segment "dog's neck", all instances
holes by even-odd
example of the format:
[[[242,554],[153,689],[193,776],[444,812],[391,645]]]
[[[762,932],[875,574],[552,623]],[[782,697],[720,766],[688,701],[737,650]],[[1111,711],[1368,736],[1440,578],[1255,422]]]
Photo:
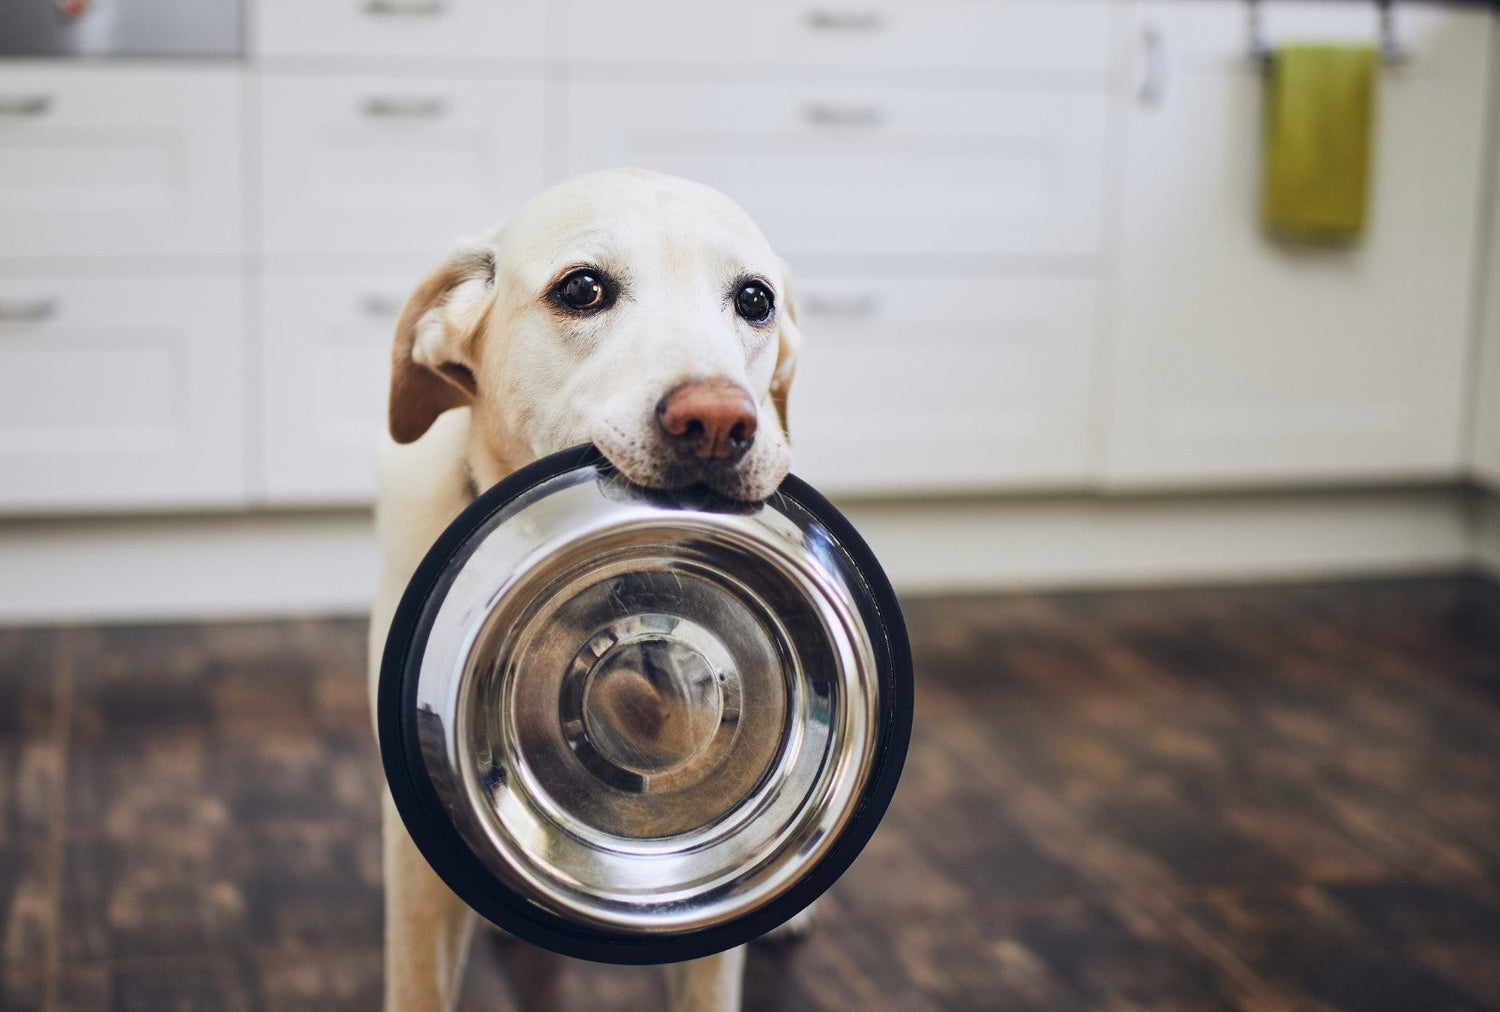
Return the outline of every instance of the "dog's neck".
[[[471,414],[463,459],[463,479],[470,502],[500,481],[534,459],[537,455],[528,451],[523,443],[511,437],[493,435],[484,428],[483,419]]]

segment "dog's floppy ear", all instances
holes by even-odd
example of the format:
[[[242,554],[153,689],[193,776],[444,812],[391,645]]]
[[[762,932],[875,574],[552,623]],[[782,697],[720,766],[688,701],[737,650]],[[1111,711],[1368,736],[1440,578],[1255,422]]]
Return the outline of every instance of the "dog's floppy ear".
[[[462,244],[451,251],[440,266],[422,281],[405,304],[397,323],[393,353],[388,421],[390,434],[397,443],[408,444],[420,438],[444,410],[469,404],[476,393],[474,353],[477,335],[487,317],[495,289],[495,260],[493,248],[483,244]]]
[[[790,435],[788,420],[788,400],[791,384],[796,371],[798,353],[801,343],[801,334],[798,324],[798,315],[789,267],[782,261],[783,289],[781,295],[781,311],[779,315],[777,359],[770,386],[770,395],[784,434]]]

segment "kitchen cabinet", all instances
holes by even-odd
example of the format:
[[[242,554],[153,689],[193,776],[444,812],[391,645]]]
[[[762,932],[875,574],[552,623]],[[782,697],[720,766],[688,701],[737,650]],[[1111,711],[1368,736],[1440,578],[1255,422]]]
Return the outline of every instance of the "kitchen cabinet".
[[[807,340],[791,406],[797,469],[833,494],[902,496],[939,491],[1176,487],[1445,479],[1472,472],[1500,488],[1500,294],[1490,286],[1480,354],[1470,346],[1478,230],[1499,228],[1476,217],[1485,133],[1494,15],[1472,6],[1400,4],[1395,25],[1411,59],[1382,73],[1371,225],[1362,243],[1346,249],[1296,249],[1267,241],[1256,223],[1262,72],[1248,57],[1249,27],[1241,0],[877,0],[857,5],[768,0],[753,12],[681,0],[566,0],[505,6],[474,0],[253,0],[247,62],[0,62],[0,384],[0,512],[369,502],[395,310],[455,236],[489,226],[555,177],[630,163],[699,178],[743,202],[791,264]],[[1374,4],[1266,2],[1269,39],[1375,39]]]
[[[1490,285],[1489,320],[1482,342],[1476,390],[1475,420],[1472,459],[1475,476],[1493,492],[1500,493],[1500,319],[1500,298],[1495,293],[1500,290],[1500,285],[1492,281]]]
[[[1475,476],[1493,492],[1500,493],[1500,159],[1492,159],[1487,187],[1489,215],[1486,254],[1480,286],[1476,382],[1473,390],[1474,424],[1471,446],[1471,462]],[[1500,113],[1500,64],[1493,68],[1490,109]],[[1496,49],[1492,58],[1500,62],[1500,24],[1494,33]]]
[[[1125,95],[1120,231],[1111,323],[1104,478],[1115,487],[1450,478],[1461,472],[1464,384],[1476,242],[1475,204],[1484,144],[1490,15],[1482,10],[1412,4],[1399,9],[1398,34],[1411,59],[1380,74],[1370,221],[1365,238],[1349,248],[1295,248],[1269,241],[1257,225],[1263,69],[1247,55],[1248,26],[1243,3],[1132,3],[1128,15],[1130,93]],[[1265,28],[1271,42],[1329,38],[1373,41],[1377,30],[1373,3],[1266,3]]]
[[[154,63],[109,65],[17,60],[0,63],[0,292],[0,513],[235,506],[243,504],[247,485],[243,187],[243,85],[240,67]]]
[[[397,316],[416,279],[406,276],[313,277],[276,275],[262,281],[261,404],[261,496],[278,503],[362,502],[373,500],[375,490],[375,448],[386,423],[390,350]]]
[[[21,512],[234,506],[244,503],[246,482],[243,297],[240,279],[86,278],[0,278],[0,511]]]
[[[304,255],[335,257],[346,267],[349,257],[423,257],[433,264],[458,235],[489,226],[545,184],[544,97],[542,81],[524,78],[465,79],[425,76],[267,72],[260,77],[260,205],[264,254],[269,258]]]
[[[563,86],[561,163],[564,175],[622,164],[639,165],[703,181],[742,203],[790,265],[804,343],[790,405],[794,467],[834,495],[873,495],[1077,486],[1088,483],[1099,284],[1104,267],[1114,5],[1094,2],[878,3],[849,8],[774,2],[756,10],[755,29],[769,41],[761,48],[741,45],[745,22],[738,12],[672,0],[656,0],[628,10],[597,0],[571,0],[568,31],[557,42],[572,70]]]
[[[691,85],[613,81],[572,82],[566,90],[566,175],[617,165],[641,165],[698,180],[722,190],[745,206],[781,255],[790,260],[884,257],[888,260],[1006,258],[1091,260],[1101,248],[1108,109],[1105,90],[1020,90],[946,86],[730,84],[699,81]]]
[[[0,257],[238,257],[242,252],[242,81],[238,67],[66,64],[44,61],[7,61],[0,65]]]
[[[258,415],[254,484],[256,498],[273,505],[371,502],[375,492],[374,449],[385,422],[389,359],[396,317],[406,297],[458,237],[497,222],[547,183],[546,85],[540,75],[494,66],[455,77],[453,62],[484,54],[513,55],[517,44],[539,52],[540,28],[519,11],[476,3],[434,4],[379,1],[362,7],[317,3],[305,12],[309,39],[294,43],[290,26],[304,24],[301,5],[265,4],[260,37],[272,56],[289,58],[263,70],[258,81],[261,253]],[[430,57],[429,62],[392,73],[384,50],[399,43],[397,23],[411,26],[413,58]],[[427,49],[437,37],[458,38],[453,61]],[[513,23],[525,38],[515,43],[498,42],[494,33]],[[349,29],[347,52],[337,50],[340,25]]]
[[[800,356],[789,411],[795,471],[820,487],[848,493],[880,493],[896,488],[976,489],[1077,486],[1089,480],[1092,358],[1097,319],[1097,282],[1089,279],[985,276],[920,279],[868,276],[855,278],[812,275],[794,278],[801,327],[810,335]]]

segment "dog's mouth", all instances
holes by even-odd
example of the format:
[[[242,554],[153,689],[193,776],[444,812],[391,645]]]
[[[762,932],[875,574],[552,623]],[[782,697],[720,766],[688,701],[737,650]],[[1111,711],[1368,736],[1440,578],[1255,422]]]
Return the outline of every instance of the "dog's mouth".
[[[775,489],[766,489],[738,464],[722,462],[675,461],[657,471],[646,486],[670,490],[702,486],[719,495],[745,502],[763,502]]]
[[[702,458],[678,452],[661,443],[651,445],[630,437],[607,425],[593,440],[616,470],[632,483],[652,490],[677,491],[700,486],[718,496],[742,503],[760,504],[774,494],[787,472],[786,454],[774,452],[774,448],[755,446],[736,460]]]

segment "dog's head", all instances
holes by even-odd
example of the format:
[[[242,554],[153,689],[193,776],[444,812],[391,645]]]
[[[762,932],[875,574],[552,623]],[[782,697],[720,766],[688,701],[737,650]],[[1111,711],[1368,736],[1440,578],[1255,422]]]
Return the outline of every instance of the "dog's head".
[[[785,268],[744,210],[716,191],[688,181],[638,170],[617,170],[578,177],[548,189],[491,232],[457,246],[411,296],[397,324],[389,411],[390,435],[402,444],[418,440],[444,410],[468,404],[472,412],[469,464],[476,483],[486,485],[536,458],[581,442],[593,441],[628,479],[649,487],[670,488],[702,483],[731,498],[757,502],[771,495],[787,471],[786,405],[799,339]]]

